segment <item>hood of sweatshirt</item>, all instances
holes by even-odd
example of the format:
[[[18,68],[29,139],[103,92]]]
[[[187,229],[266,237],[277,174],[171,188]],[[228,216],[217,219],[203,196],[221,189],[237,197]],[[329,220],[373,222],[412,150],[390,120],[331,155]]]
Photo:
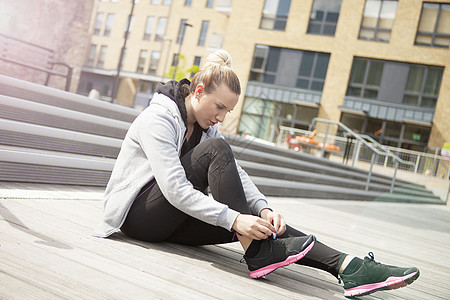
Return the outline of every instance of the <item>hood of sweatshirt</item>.
[[[188,96],[189,92],[190,81],[185,78],[178,82],[174,80],[169,81],[166,83],[161,83],[163,82],[158,83],[156,90],[157,93],[162,94],[166,96],[170,99],[176,103],[179,110],[184,123],[187,127],[187,112],[185,104],[185,98]]]

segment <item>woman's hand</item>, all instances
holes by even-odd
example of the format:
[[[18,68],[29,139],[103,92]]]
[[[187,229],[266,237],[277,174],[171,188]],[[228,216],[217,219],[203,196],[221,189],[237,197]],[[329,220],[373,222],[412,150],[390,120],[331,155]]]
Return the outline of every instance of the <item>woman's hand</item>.
[[[282,215],[271,210],[266,208],[266,209],[261,210],[260,214],[262,219],[263,219],[267,221],[273,225],[277,232],[276,235],[279,236],[283,234],[286,230],[286,224],[283,216]]]
[[[271,223],[264,219],[256,216],[244,214],[240,214],[236,219],[232,227],[235,231],[242,235],[246,236],[252,239],[258,240],[265,239],[275,233],[275,227]]]

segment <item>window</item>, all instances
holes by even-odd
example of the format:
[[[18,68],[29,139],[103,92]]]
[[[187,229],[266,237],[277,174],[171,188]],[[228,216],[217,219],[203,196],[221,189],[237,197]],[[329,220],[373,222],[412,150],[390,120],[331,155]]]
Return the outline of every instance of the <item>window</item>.
[[[94,88],[93,83],[92,81],[88,81],[86,84],[86,88],[85,91],[88,92],[92,90]]]
[[[306,51],[291,49],[273,47],[262,45],[257,45],[255,50],[251,67],[249,81],[255,81],[264,83],[322,92],[328,67],[329,57],[329,53],[323,53]]]
[[[305,51],[303,51],[301,62],[297,79],[296,87],[309,90],[322,91],[327,71],[329,59],[329,54]]]
[[[267,58],[269,48],[268,46],[260,45],[256,45],[255,51],[252,63],[252,69],[255,70],[261,70],[261,72],[264,68],[264,63]]]
[[[185,0],[185,6],[191,6],[192,4],[192,0]]]
[[[136,72],[139,73],[143,73],[145,63],[147,58],[147,54],[148,54],[147,50],[141,50],[140,53],[137,66]]]
[[[163,5],[168,6],[170,6],[172,2],[172,0],[163,0]]]
[[[111,31],[113,24],[114,16],[115,15],[110,13],[110,14],[107,15],[106,23],[104,32],[104,36],[110,36]]]
[[[172,66],[177,66],[178,64],[178,54],[176,53],[173,54]]]
[[[100,33],[102,26],[104,17],[104,13],[98,13],[96,17],[95,25],[94,30],[94,35],[100,35]]]
[[[369,99],[377,99],[384,65],[384,62],[380,60],[376,60],[361,58],[355,58],[352,67],[350,77],[349,84],[346,95],[351,96]]]
[[[214,0],[207,0],[206,4],[206,8],[213,8],[214,6]]]
[[[411,65],[410,67],[405,89],[403,104],[428,108],[435,108],[438,96],[442,78],[443,68],[439,67],[420,65]]]
[[[421,16],[415,43],[418,45],[426,45],[436,47],[440,47],[449,48],[450,40],[450,4],[428,3],[423,3]]]
[[[252,62],[252,66],[250,74],[250,81],[257,81],[271,84],[275,83],[276,73],[278,69],[278,65],[280,54],[280,48],[264,46],[265,45],[257,45],[255,49],[254,57]]]
[[[334,36],[339,15],[340,12],[341,0],[314,0],[310,18],[307,33],[326,35]]]
[[[93,67],[96,56],[97,46],[95,45],[91,45],[89,53],[86,64],[90,67]]]
[[[194,61],[193,65],[196,66],[200,66],[201,62],[201,56],[196,56],[194,57]]]
[[[244,132],[256,137],[272,141],[276,138],[279,126],[285,126],[303,129],[307,129],[313,118],[317,116],[318,109],[309,107],[302,106],[291,103],[282,103],[265,99],[256,98],[247,96],[244,100],[241,117],[239,122],[238,131],[240,134]]]
[[[386,61],[367,58],[356,57],[354,58],[346,94],[348,96],[385,102],[394,103],[398,105],[402,104],[431,109],[435,108],[439,93],[444,67],[432,66],[393,61]]]
[[[264,5],[262,17],[260,27],[262,29],[277,30],[284,31],[286,24],[291,2],[291,0],[266,0]]]
[[[144,35],[143,39],[146,40],[150,40],[151,36],[151,35],[153,32],[154,25],[155,19],[155,17],[151,16],[150,15],[147,19],[145,28]]]
[[[271,116],[273,116],[273,107],[276,103],[269,100],[265,100],[251,97],[245,97],[243,108],[243,112],[240,119],[239,123],[238,132],[240,133],[245,132],[249,134],[258,138],[269,138],[269,130],[273,121],[271,120]]]
[[[262,79],[263,73],[264,75],[265,66],[269,52],[269,48],[268,46],[260,45],[256,45],[252,63],[251,65],[251,69],[250,76],[249,80],[254,81],[261,81]]]
[[[157,27],[155,33],[155,41],[162,41],[164,37],[166,30],[167,23],[167,19],[166,17],[162,17],[158,19],[158,22]]]
[[[133,28],[135,16],[131,16],[131,20],[128,16],[127,21],[125,27],[124,32],[127,32],[127,28],[130,34]],[[127,23],[130,22],[129,24]]]
[[[363,18],[361,26],[359,35],[359,39],[378,41],[389,42],[392,28],[394,22],[397,9],[398,2],[389,0],[366,0]]]
[[[150,74],[156,74],[157,69],[159,64],[160,59],[160,55],[161,55],[160,51],[152,51],[151,56],[150,62],[148,70],[149,75]]]
[[[160,0],[151,0],[151,4],[154,5],[159,5],[160,4]]]
[[[198,46],[204,46],[205,44],[207,33],[209,25],[209,21],[202,21],[202,24],[199,38],[198,42]]]
[[[199,67],[201,63],[201,56],[195,56],[194,59],[193,65],[196,66],[198,66]],[[193,77],[195,74],[196,73],[192,72],[190,77]]]
[[[102,88],[102,90],[101,94],[109,97],[111,96],[111,89],[110,85],[106,84],[104,84]]]
[[[178,44],[182,44],[184,39],[185,32],[187,24],[187,19],[182,19],[180,23],[180,25],[177,39],[176,43]]]
[[[100,51],[100,52],[97,63],[97,68],[102,68],[104,67],[104,63],[107,49],[107,46],[101,46]]]

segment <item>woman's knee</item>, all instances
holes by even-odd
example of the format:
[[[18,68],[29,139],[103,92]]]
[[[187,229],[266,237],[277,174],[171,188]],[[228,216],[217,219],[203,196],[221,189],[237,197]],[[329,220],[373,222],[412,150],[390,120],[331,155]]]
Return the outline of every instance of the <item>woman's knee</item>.
[[[217,152],[221,153],[225,153],[231,155],[233,155],[232,149],[226,140],[222,138],[212,138],[208,140],[207,140],[212,148],[216,150]]]

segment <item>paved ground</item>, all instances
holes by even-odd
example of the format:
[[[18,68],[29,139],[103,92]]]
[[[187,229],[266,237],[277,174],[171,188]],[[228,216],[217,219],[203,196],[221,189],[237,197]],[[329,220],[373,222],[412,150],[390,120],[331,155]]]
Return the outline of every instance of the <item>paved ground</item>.
[[[109,239],[99,239],[91,237],[91,233],[100,216],[102,188],[98,188],[9,183],[0,183],[0,299],[246,299],[345,299],[342,294],[343,289],[331,275],[314,269],[295,265],[278,270],[261,280],[250,279],[245,264],[241,264],[242,252],[238,244],[201,247],[188,247],[165,243],[153,244],[134,241],[118,234]],[[272,207],[283,213],[290,224],[306,232],[313,233],[322,241],[342,251],[361,256],[372,250],[377,260],[387,263],[421,268],[421,277],[411,286],[393,291],[379,292],[361,299],[450,299],[448,284],[450,277],[450,206],[283,198],[269,198]]]

